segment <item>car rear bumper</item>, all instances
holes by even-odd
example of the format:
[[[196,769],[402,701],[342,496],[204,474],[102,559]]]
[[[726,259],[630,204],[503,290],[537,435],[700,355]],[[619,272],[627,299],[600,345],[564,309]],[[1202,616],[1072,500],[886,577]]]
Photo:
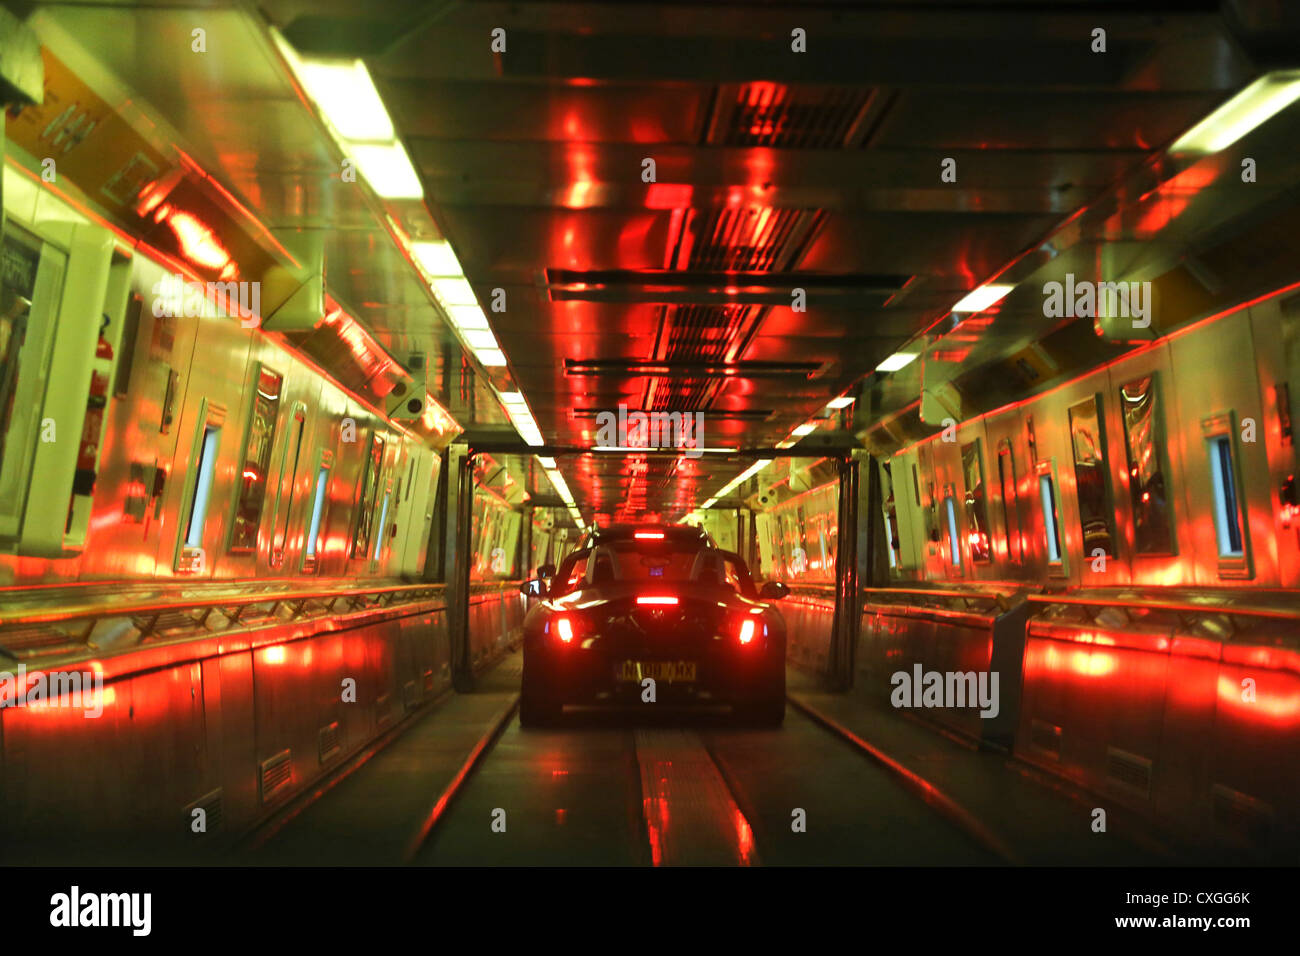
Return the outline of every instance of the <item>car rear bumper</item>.
[[[742,704],[783,698],[785,686],[784,656],[770,647],[756,653],[734,648],[652,655],[565,648],[557,650],[524,647],[524,693],[561,704],[642,704],[645,676],[654,676],[655,703],[688,704]]]

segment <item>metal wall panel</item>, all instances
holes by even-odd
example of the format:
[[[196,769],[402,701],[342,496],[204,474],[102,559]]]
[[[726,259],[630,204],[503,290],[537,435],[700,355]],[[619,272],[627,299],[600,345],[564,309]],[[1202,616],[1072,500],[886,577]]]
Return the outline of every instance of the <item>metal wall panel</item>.
[[[1295,374],[1285,349],[1257,344],[1285,342],[1281,304],[1274,299],[1210,320],[1039,395],[960,425],[953,442],[944,441],[941,433],[896,453],[891,460],[902,486],[897,498],[902,548],[921,551],[918,562],[890,571],[898,581],[1023,581],[1047,586],[1106,587],[1126,585],[1275,587],[1300,582],[1300,531],[1282,525],[1281,486],[1296,467],[1294,444],[1281,440],[1277,387]],[[1175,549],[1173,554],[1136,554],[1120,387],[1146,375],[1155,375],[1165,474]],[[1070,418],[1071,408],[1095,395],[1100,397],[1109,498],[1114,517],[1114,553],[1102,564],[1084,551]],[[1234,453],[1239,469],[1251,574],[1220,573],[1213,515],[1214,497],[1201,421],[1227,411],[1234,416]],[[987,565],[969,562],[969,542],[963,541],[960,569],[949,561],[944,500],[950,486],[959,501],[964,489],[960,446],[980,438],[994,559]],[[1021,564],[1008,561],[997,469],[998,447],[1008,441],[1015,464],[1019,518],[1025,547]],[[1047,462],[1054,477],[1065,573],[1048,570],[1045,524],[1034,465]],[[922,504],[914,508],[909,469],[917,464]],[[1243,425],[1254,422],[1254,441],[1243,440]]]
[[[1237,459],[1247,526],[1243,530],[1249,549],[1251,576],[1240,580],[1243,585],[1275,587],[1279,584],[1269,465],[1265,445],[1266,431],[1249,309],[1241,310],[1169,342],[1173,383],[1181,432],[1178,440],[1184,465],[1180,483],[1190,521],[1178,530],[1186,544],[1184,573],[1191,572],[1193,583],[1205,586],[1231,585],[1239,579],[1222,577],[1217,561],[1218,549],[1213,516],[1214,504],[1209,458],[1200,423],[1209,416],[1229,411],[1235,415],[1234,455]],[[1254,442],[1241,441],[1241,428],[1248,418],[1257,424]]]
[[[450,688],[448,635],[444,610],[427,610],[340,630],[311,630],[311,625],[273,625],[255,634],[257,645],[153,670],[148,663],[149,646],[139,651],[141,671],[133,673],[128,655],[125,675],[104,687],[102,716],[88,720],[77,707],[25,706],[0,710],[6,774],[0,781],[4,856],[10,860],[49,849],[51,838],[76,859],[93,859],[101,849],[118,857],[138,837],[150,853],[163,848],[188,858],[202,846],[230,841],[418,707]],[[484,665],[510,643],[523,620],[523,599],[510,584],[479,590],[471,639]],[[291,754],[290,783],[265,801],[260,788],[261,765],[285,751]],[[191,830],[190,807],[206,806],[215,827],[205,840]],[[343,702],[343,678],[356,679],[356,703]]]

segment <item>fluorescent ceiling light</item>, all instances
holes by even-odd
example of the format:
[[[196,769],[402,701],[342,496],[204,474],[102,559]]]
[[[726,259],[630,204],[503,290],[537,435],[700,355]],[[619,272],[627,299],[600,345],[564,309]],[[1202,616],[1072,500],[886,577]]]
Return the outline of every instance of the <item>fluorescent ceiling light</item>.
[[[498,350],[498,344],[493,333],[489,330],[460,330],[467,343],[476,351],[481,350]]]
[[[482,364],[487,367],[503,367],[507,365],[507,361],[503,352],[499,349],[483,349],[475,351],[475,355]]]
[[[971,291],[961,299],[950,310],[955,313],[977,313],[983,311],[999,301],[1013,289],[1015,285],[1007,284],[986,284]]]
[[[708,509],[720,499],[765,467],[772,463],[772,459],[763,459],[755,462],[743,471],[722,488],[710,499],[699,507],[700,511]]]
[[[572,496],[562,475],[557,471],[547,471],[548,477],[557,493],[570,509],[575,506]]]
[[[918,353],[907,353],[899,352],[888,357],[881,362],[876,367],[876,371],[885,372],[893,372],[901,369],[912,363],[918,357]]]
[[[852,396],[840,396],[827,403],[827,408],[834,409],[841,409],[853,404],[856,399]]]
[[[813,423],[805,423],[794,428],[791,434],[796,437],[803,437],[811,433],[816,430],[817,425]]]
[[[423,199],[422,186],[405,150],[401,143],[393,142],[384,144],[348,143],[345,148],[373,190],[383,199]]]
[[[425,272],[432,277],[461,277],[464,273],[449,243],[445,241],[419,241],[411,243],[411,251]]]
[[[390,141],[395,138],[394,127],[364,63],[360,59],[351,61],[327,61],[299,60],[297,72],[308,94],[341,137],[351,141]]]
[[[475,330],[486,329],[490,327],[481,309],[476,304],[465,306],[452,306],[448,308],[449,317],[458,330]]]
[[[469,282],[463,278],[438,278],[433,281],[432,286],[434,291],[440,300],[449,307],[464,306],[478,306],[477,299]]]
[[[557,467],[555,458],[541,456],[537,456],[538,460],[542,465],[544,469],[553,470]]]
[[[1271,72],[1259,78],[1204,118],[1176,141],[1170,148],[1170,153],[1211,154],[1227,148],[1300,98],[1300,70]]]

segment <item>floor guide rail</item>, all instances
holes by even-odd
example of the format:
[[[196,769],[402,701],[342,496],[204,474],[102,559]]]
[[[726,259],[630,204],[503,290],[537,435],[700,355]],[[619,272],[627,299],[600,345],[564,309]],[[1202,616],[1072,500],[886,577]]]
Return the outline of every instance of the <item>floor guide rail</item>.
[[[520,695],[516,694],[480,738],[462,766],[450,783],[441,793],[410,843],[404,855],[404,862],[412,862],[428,842],[454,800],[478,765],[485,759],[491,748],[509,722],[517,714]]]
[[[902,784],[951,822],[966,832],[974,839],[1008,864],[1023,864],[1021,857],[1000,838],[993,833],[973,814],[932,782],[904,765],[797,695],[788,695],[789,702],[831,733],[844,740],[866,756],[888,769]]]
[[[387,845],[390,854],[374,862],[425,865],[685,865],[734,866],[866,863],[901,865],[929,862],[990,864],[1022,862],[1018,854],[936,783],[909,769],[797,696],[782,730],[758,730],[738,725],[726,712],[695,714],[575,710],[545,728],[522,728],[517,719],[519,695],[507,686],[512,675],[485,674],[486,692],[452,696],[407,733],[384,738],[385,750],[344,786],[325,785],[309,799],[319,805],[291,813],[274,831],[257,849],[270,851],[257,860],[298,860],[286,843],[307,844],[310,833],[330,830],[337,822],[398,807],[407,808],[373,824],[375,837],[358,837],[358,844]],[[456,757],[438,744],[442,759],[420,759],[440,731],[444,738],[459,733]],[[342,847],[335,858],[313,862],[355,862]],[[381,791],[391,807],[373,807]],[[516,659],[507,659],[496,671],[509,671]]]

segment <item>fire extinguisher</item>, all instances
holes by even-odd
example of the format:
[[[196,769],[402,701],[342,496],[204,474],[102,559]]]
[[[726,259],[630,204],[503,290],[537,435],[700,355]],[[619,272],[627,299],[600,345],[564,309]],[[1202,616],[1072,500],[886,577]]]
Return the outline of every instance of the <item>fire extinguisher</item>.
[[[111,345],[103,335],[109,323],[109,317],[105,315],[95,352],[96,366],[93,370],[75,474],[73,492],[78,495],[92,495],[96,477],[96,460],[108,395],[109,376],[108,372],[114,353]]]

